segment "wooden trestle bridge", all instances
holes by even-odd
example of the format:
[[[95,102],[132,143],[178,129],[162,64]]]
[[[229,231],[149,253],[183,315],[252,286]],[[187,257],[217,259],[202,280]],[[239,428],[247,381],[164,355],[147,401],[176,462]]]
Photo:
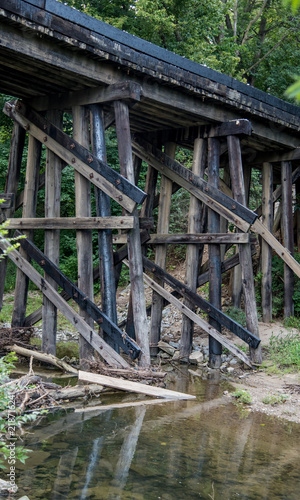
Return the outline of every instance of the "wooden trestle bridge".
[[[300,193],[300,119],[299,108],[103,23],[53,0],[0,0],[0,92],[14,97],[5,104],[4,111],[14,122],[5,189],[1,197],[6,200],[1,209],[2,218],[10,219],[9,228],[26,234],[19,249],[8,254],[18,267],[12,321],[12,326],[31,325],[42,317],[43,331],[42,350],[54,354],[56,345],[56,313],[58,308],[81,334],[80,355],[82,361],[91,358],[95,349],[111,365],[128,366],[123,351],[144,366],[150,365],[150,354],[157,354],[163,308],[166,301],[175,304],[183,314],[181,337],[181,357],[190,354],[195,323],[210,335],[210,365],[220,367],[222,344],[238,352],[220,331],[224,326],[249,344],[251,361],[260,362],[261,356],[252,262],[253,238],[258,235],[261,248],[262,298],[263,319],[268,322],[272,319],[271,270],[272,251],[284,260],[285,316],[293,315],[293,276],[300,276],[300,268],[293,256],[294,247],[299,247],[299,212],[293,212],[292,192]],[[73,283],[59,270],[59,229],[77,230],[78,283]],[[243,291],[247,328],[240,326],[221,311],[221,291],[222,273],[234,267],[233,305],[238,305]],[[116,285],[120,265],[127,258],[130,272],[131,294],[126,333],[117,326]],[[169,223],[172,196],[180,188],[191,193],[187,234],[170,234]],[[61,174],[66,165],[73,166],[75,173],[76,218],[60,218]],[[182,284],[166,272],[166,249],[168,244],[186,244],[186,280]],[[247,207],[252,168],[262,171],[263,194],[260,207],[254,212]],[[120,174],[107,164],[104,131],[115,126],[118,144]],[[37,284],[44,294],[43,310],[26,317],[28,278]],[[174,159],[178,145],[194,151],[192,170],[188,169]],[[29,134],[25,189],[20,191],[19,181],[25,134]],[[37,191],[45,185],[45,218],[36,217]],[[143,281],[153,288],[150,329],[148,325]],[[93,270],[92,251],[92,230],[98,230],[99,266]],[[101,279],[101,310],[93,302],[93,279]],[[62,131],[63,111],[72,115],[73,137]],[[43,252],[33,244],[34,230],[43,228],[45,235]],[[136,187],[142,162],[149,164],[144,189]],[[209,303],[197,294],[197,287],[209,280]],[[1,260],[0,297],[2,303],[7,263]],[[224,258],[225,245],[237,245],[238,251],[233,258]],[[111,217],[110,199],[120,204],[122,216]],[[201,263],[203,244],[209,244],[209,263]],[[46,148],[46,170],[40,173],[41,149]],[[91,212],[91,186],[95,187],[96,215]],[[156,234],[151,226],[153,211],[158,206]],[[155,248],[154,263],[146,257],[149,244]],[[67,303],[71,297],[80,305],[80,315]],[[44,271],[43,278],[31,264],[34,259]],[[195,311],[199,308],[209,315],[205,322]],[[15,209],[23,206],[22,218],[14,218]],[[282,230],[280,241],[273,236],[280,226]],[[94,324],[101,326],[103,337],[95,331]],[[274,204],[278,200],[280,205],[274,217]],[[8,244],[1,238],[1,249]],[[172,293],[164,288],[165,283],[171,287]]]

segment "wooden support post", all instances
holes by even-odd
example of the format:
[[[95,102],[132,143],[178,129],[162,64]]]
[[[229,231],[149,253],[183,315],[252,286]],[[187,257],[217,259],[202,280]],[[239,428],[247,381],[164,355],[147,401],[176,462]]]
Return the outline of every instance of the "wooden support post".
[[[292,256],[294,252],[293,223],[292,198],[292,167],[291,162],[282,162],[281,165],[282,191],[282,221],[284,245],[290,252]],[[294,289],[294,275],[292,270],[284,263],[284,317],[286,318],[294,315],[293,295]]]
[[[295,211],[296,223],[296,241],[297,251],[300,252],[300,206],[300,179],[298,179],[296,183],[296,203],[297,207]]]
[[[28,150],[24,192],[23,211],[23,217],[31,218],[36,216],[36,208],[38,188],[40,164],[41,152],[41,143],[29,134]],[[11,323],[13,327],[22,326],[25,320],[28,288],[29,280],[27,276],[19,269],[17,269],[15,289],[15,294],[13,311]],[[28,230],[23,233],[28,237],[33,240],[33,230]],[[20,254],[25,258],[27,258],[27,254],[20,248]]]
[[[143,278],[143,271],[142,256],[139,225],[137,210],[135,209],[132,214],[135,218],[135,223],[134,227],[128,234],[128,253],[131,287],[133,312],[136,340],[142,350],[142,354],[140,360],[140,365],[145,367],[150,365],[149,336],[149,330],[147,320]],[[129,110],[127,104],[117,100],[114,104],[118,145],[121,174],[133,184],[135,183],[133,162],[131,140],[129,116]]]
[[[232,303],[233,307],[238,309],[241,307],[242,289],[242,277],[241,266],[239,265],[234,268],[233,272],[232,293]],[[245,194],[246,205],[248,208],[249,201],[249,197],[251,177],[251,169],[248,165],[243,167]],[[238,246],[236,246],[236,253],[240,252]]]
[[[60,217],[60,212],[61,178],[62,162],[60,158],[47,148],[47,153],[45,177],[45,217]],[[56,350],[57,313],[57,308],[44,296],[43,304],[42,349],[45,353],[56,355]],[[45,230],[45,241],[44,252],[57,266],[59,262],[59,240],[60,234],[59,230]],[[47,118],[57,127],[62,128],[62,113],[59,111],[50,111]],[[57,286],[49,276],[45,275],[45,279],[56,290]]]
[[[251,253],[251,245],[249,244],[239,246],[239,252],[241,268],[246,318],[247,327],[249,331],[259,338],[258,320],[255,296],[254,280]],[[239,138],[236,136],[228,136],[227,140],[229,153],[229,161],[231,176],[232,190],[234,198],[235,199],[246,206],[246,200],[245,187],[243,175],[242,160],[240,144]],[[261,365],[262,359],[262,355],[260,346],[256,349],[250,348],[250,355],[251,361]]]
[[[14,122],[11,140],[11,144],[5,190],[6,193],[11,193],[15,194],[15,200],[16,197],[19,181],[20,172],[25,139],[25,130],[18,124]],[[2,310],[4,289],[7,269],[7,258],[5,258],[0,260],[0,311]],[[15,209],[15,205],[6,211],[6,217],[9,218],[14,214]]]
[[[262,240],[261,266],[262,272],[261,294],[262,296],[262,318],[264,322],[270,322],[272,319],[272,249],[266,241]],[[262,220],[270,232],[272,232],[273,224],[273,202],[272,198],[273,190],[273,168],[271,163],[266,162],[263,164],[262,175],[263,192],[262,203]]]
[[[103,313],[107,315],[111,321],[117,324],[116,288],[115,282],[113,256],[112,233],[112,229],[98,230],[99,263],[101,286],[101,304]],[[100,106],[94,105],[90,107],[91,111],[92,135],[92,146],[93,154],[102,161],[106,162],[105,130],[103,120],[103,111]],[[111,216],[111,212],[110,197],[96,186],[95,188],[96,212],[98,217],[104,217]],[[104,331],[103,337],[106,342],[119,353],[119,348]]]
[[[220,246],[212,244],[209,248],[209,259],[210,263],[209,272],[209,300],[217,309],[221,310],[221,286],[222,278],[221,269]],[[218,139],[214,138],[210,138],[208,141],[208,184],[215,188],[219,189],[219,164],[220,144]],[[221,361],[222,345],[211,336],[209,336],[209,365],[213,368],[219,368],[221,365]],[[215,233],[220,232],[220,215],[214,212],[211,208],[208,211],[208,232]],[[221,326],[219,322],[211,318],[210,318],[209,322],[216,330],[221,332]]]
[[[161,175],[159,206],[157,229],[157,233],[168,233],[169,231],[170,214],[172,191],[172,181],[165,176]],[[150,333],[150,351],[152,356],[158,355],[158,349],[157,345],[160,339],[161,333],[161,328],[163,304],[163,298],[153,290],[152,301]],[[165,270],[166,264],[167,245],[157,245],[155,253],[155,263]],[[165,154],[172,158],[175,158],[176,144],[174,143],[167,143],[165,146]]]
[[[185,282],[190,289],[196,292],[197,286],[198,269],[199,261],[199,245],[187,245],[186,258],[186,267]],[[203,221],[202,215],[202,203],[195,197],[191,195],[190,202],[188,222],[188,234],[201,233],[203,229],[202,225]],[[196,139],[194,143],[194,153],[192,170],[194,174],[203,178],[206,165],[207,147],[207,142],[202,139]],[[194,324],[186,315],[183,315],[182,320],[180,354],[181,358],[188,357],[192,349],[192,344]],[[192,310],[194,310],[194,306],[186,299],[183,303]]]
[[[92,232],[89,230],[81,230],[76,233],[77,247],[78,269],[78,287],[93,301],[93,267],[92,244]],[[81,217],[91,217],[91,185],[89,181],[75,170],[75,198],[76,216]],[[88,112],[86,108],[82,106],[76,106],[72,109],[73,117],[73,139],[86,148],[89,149],[89,127]],[[89,343],[82,337],[80,337],[79,346],[80,364],[82,368],[86,367],[87,361],[92,360],[94,352]],[[94,322],[86,312],[80,309],[80,314],[86,323],[93,328]]]

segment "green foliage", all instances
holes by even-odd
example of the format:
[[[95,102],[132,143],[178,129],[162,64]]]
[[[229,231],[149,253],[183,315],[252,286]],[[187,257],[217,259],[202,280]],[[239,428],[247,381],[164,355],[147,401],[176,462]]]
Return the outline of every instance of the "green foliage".
[[[249,392],[243,389],[238,389],[231,395],[234,397],[238,400],[238,402],[245,404],[251,404],[252,400],[251,401],[251,396]]]
[[[269,351],[270,359],[279,367],[289,371],[298,370],[300,369],[300,335],[291,333],[285,336],[279,335],[275,337],[273,335],[270,340]]]
[[[284,304],[284,284],[283,280],[284,270],[284,263],[279,256],[275,255],[272,259],[272,302],[273,313],[274,317],[282,315]],[[294,311],[296,318],[300,313],[300,279],[295,275],[294,286],[294,293],[293,297],[294,303]],[[300,253],[295,253],[294,257],[299,264],[300,261]]]
[[[286,402],[289,397],[288,395],[277,393],[276,394],[268,393],[262,400],[262,401],[264,404],[273,406],[278,404],[282,404]]]
[[[241,325],[245,327],[246,327],[246,317],[245,312],[241,309],[233,307],[228,307],[226,310],[226,314],[232,319]]]
[[[288,84],[292,84],[294,74],[300,72],[298,39],[299,25],[299,16],[296,10],[298,0],[270,0],[262,2],[261,0],[238,0],[182,0],[137,0],[130,2],[115,0],[90,0],[84,3],[79,0],[60,0],[63,2],[112,25],[209,67],[246,82],[279,97],[283,97]],[[292,13],[290,6],[294,7]]]
[[[26,415],[18,414],[17,407],[15,410],[14,394],[10,386],[5,385],[9,376],[14,368],[14,364],[17,360],[15,353],[10,353],[0,359],[0,455],[0,469],[5,469],[9,467],[8,464],[15,464],[18,460],[24,464],[29,455],[28,454],[31,450],[26,449],[22,446],[15,446],[15,442],[17,438],[15,434],[20,427],[30,421],[34,421],[41,412],[36,412]],[[13,452],[12,449],[12,442],[13,444]]]

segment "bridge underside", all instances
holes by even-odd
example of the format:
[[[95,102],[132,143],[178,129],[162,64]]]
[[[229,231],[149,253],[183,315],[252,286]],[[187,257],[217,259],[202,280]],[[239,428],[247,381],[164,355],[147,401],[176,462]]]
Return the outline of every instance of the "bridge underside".
[[[11,219],[9,228],[24,231],[28,243],[10,255],[18,268],[12,325],[20,326],[40,320],[41,311],[26,319],[27,280],[33,280],[45,295],[43,310],[43,350],[55,353],[57,307],[79,330],[82,337],[80,352],[82,361],[92,358],[95,348],[109,364],[127,365],[120,353],[120,349],[146,367],[150,362],[150,354],[157,354],[161,330],[162,310],[166,302],[171,302],[183,312],[181,339],[181,357],[186,358],[191,351],[194,323],[210,335],[210,366],[220,367],[222,344],[245,360],[243,353],[231,345],[221,331],[226,327],[249,344],[251,361],[261,362],[252,260],[254,235],[260,235],[260,268],[262,272],[262,318],[268,322],[272,317],[271,276],[272,252],[276,252],[285,262],[285,316],[293,315],[293,274],[300,276],[300,267],[292,256],[294,247],[299,247],[299,218],[293,207],[293,193],[299,194],[300,128],[299,108],[123,32],[65,6],[54,0],[13,0],[9,3],[0,0],[0,92],[9,95],[4,111],[14,122],[11,151],[3,197],[7,199],[7,207],[2,206],[2,217]],[[73,285],[59,270],[59,229],[77,229],[78,283]],[[126,334],[117,327],[116,301],[115,296],[121,262],[128,258],[131,284],[131,302],[129,307]],[[221,310],[222,272],[234,268],[233,305],[239,308],[243,292],[247,329],[233,322]],[[190,200],[186,234],[170,233],[170,216],[172,197],[179,189],[188,191]],[[75,218],[61,218],[61,173],[67,164],[75,169]],[[166,272],[167,246],[186,245],[186,269],[185,284],[179,283]],[[104,131],[115,126],[118,144],[120,174],[107,164]],[[262,200],[254,212],[247,207],[253,170],[260,170],[262,177]],[[175,159],[179,146],[193,151],[193,164],[188,169]],[[19,185],[20,166],[24,148],[25,133],[29,136],[25,186]],[[102,300],[101,311],[93,305],[93,279],[101,279]],[[92,251],[92,230],[98,230],[99,265],[93,272]],[[34,229],[45,229],[44,254],[32,245]],[[43,219],[36,216],[37,192],[45,185],[45,211]],[[143,280],[153,288],[150,327],[148,323]],[[27,262],[31,258],[48,265],[43,280]],[[209,304],[197,294],[197,288],[209,280]],[[141,188],[137,188],[142,160],[148,164],[147,176]],[[72,137],[63,131],[63,115],[66,111],[71,118]],[[78,297],[81,317],[75,314],[65,300]],[[1,262],[0,296],[2,305],[6,264]],[[40,172],[41,149],[46,150],[46,172]],[[119,217],[111,217],[111,199],[119,205]],[[194,312],[197,307],[209,315],[209,324]],[[209,262],[202,262],[203,245],[209,246]],[[147,259],[147,248],[155,248],[154,264]],[[91,186],[95,191],[96,213],[91,209]],[[230,258],[225,254],[233,244],[237,247],[236,255]],[[22,219],[14,217],[15,208],[23,206]],[[153,210],[158,207],[158,218],[153,231]],[[94,331],[95,321],[101,329],[103,340]],[[56,293],[58,284],[66,295]],[[173,291],[167,292],[163,284],[168,284]]]

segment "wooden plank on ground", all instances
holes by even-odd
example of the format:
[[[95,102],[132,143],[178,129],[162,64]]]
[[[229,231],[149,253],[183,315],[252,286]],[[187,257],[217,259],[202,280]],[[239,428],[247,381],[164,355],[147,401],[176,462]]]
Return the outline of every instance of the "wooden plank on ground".
[[[118,216],[114,217],[65,217],[33,218],[18,218],[10,219],[8,229],[69,229],[105,229],[109,228],[114,229],[129,229],[133,228],[134,220],[132,216]]]
[[[163,288],[146,275],[144,273],[144,280],[149,286],[163,297],[169,302],[177,308],[180,312],[184,314],[188,317],[202,329],[211,336],[219,342],[226,348],[231,351],[234,355],[238,357],[245,363],[252,368],[251,362],[244,352],[237,348],[233,343],[214,328],[199,316],[182,303],[170,293]]]
[[[9,252],[8,256],[17,267],[23,271],[29,278],[42,292],[62,313],[65,317],[91,345],[110,366],[115,366],[119,367],[130,368],[130,365],[118,354],[109,346],[104,341],[81,317],[74,309],[70,307],[53,287],[48,283],[44,279],[20,254],[16,249]],[[7,250],[10,246],[6,240],[0,235],[0,249]]]
[[[196,396],[182,393],[170,390],[152,386],[150,386],[140,383],[97,374],[89,373],[90,372],[79,371],[78,375],[78,379],[83,381],[97,383],[101,384],[101,385],[121,390],[130,392],[134,392],[148,395],[158,397],[170,399],[196,399]]]

